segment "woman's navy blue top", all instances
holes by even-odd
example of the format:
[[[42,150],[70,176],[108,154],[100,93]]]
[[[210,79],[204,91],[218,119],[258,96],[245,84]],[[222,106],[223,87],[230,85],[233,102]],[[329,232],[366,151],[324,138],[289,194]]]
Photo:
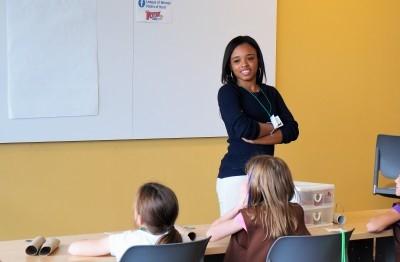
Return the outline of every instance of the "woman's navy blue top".
[[[258,138],[260,129],[258,122],[266,123],[271,121],[266,110],[272,115],[279,116],[284,125],[280,129],[282,133],[283,137],[282,143],[288,143],[297,139],[299,132],[298,125],[278,91],[274,87],[263,84],[261,86],[263,92],[259,92],[253,93],[263,105],[265,110],[250,92],[243,88],[233,84],[226,84],[219,89],[218,96],[218,101],[220,112],[226,128],[228,136],[228,148],[227,152],[221,161],[218,177],[222,178],[241,175],[245,175],[244,167],[246,163],[252,156],[262,154],[274,155],[274,145],[259,145],[247,143],[241,139],[244,138],[252,140]]]

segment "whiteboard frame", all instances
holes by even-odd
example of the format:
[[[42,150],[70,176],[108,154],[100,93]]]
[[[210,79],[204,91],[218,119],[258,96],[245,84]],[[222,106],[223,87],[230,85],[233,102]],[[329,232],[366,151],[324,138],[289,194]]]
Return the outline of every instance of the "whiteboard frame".
[[[237,0],[200,0],[172,0],[173,19],[171,23],[140,23],[135,21],[135,5],[137,1],[123,0],[97,0],[97,22],[99,73],[99,114],[95,116],[45,118],[25,119],[8,119],[7,103],[7,60],[6,46],[6,0],[0,0],[0,143],[25,142],[137,139],[201,137],[215,137],[226,136],[226,130],[220,117],[217,101],[217,93],[219,88],[223,53],[226,45],[236,35],[250,35],[258,42],[263,52],[267,73],[267,84],[275,85],[276,37],[276,0],[255,0],[250,3]]]

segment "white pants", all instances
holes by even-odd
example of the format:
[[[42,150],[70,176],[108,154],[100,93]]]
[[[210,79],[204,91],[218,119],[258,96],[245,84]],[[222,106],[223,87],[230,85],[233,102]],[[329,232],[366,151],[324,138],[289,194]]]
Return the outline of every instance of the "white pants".
[[[216,187],[219,202],[220,212],[220,216],[221,216],[235,207],[239,203],[240,199],[240,190],[242,183],[246,180],[247,176],[243,175],[239,176],[235,176],[224,178],[217,178]]]

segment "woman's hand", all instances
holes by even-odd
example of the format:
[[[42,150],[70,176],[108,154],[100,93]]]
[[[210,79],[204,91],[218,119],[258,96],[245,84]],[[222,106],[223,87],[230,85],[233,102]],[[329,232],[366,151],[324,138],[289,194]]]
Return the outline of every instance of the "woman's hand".
[[[258,138],[260,138],[264,136],[272,134],[275,130],[271,122],[261,123],[259,121],[259,125],[260,129]]]
[[[250,140],[242,137],[242,140],[248,143],[253,144],[257,144],[254,142],[258,140],[257,139],[253,140]]]
[[[247,139],[242,137],[242,140],[248,143],[253,144],[272,145],[281,143],[283,138],[281,130],[277,129],[274,133],[252,140]]]

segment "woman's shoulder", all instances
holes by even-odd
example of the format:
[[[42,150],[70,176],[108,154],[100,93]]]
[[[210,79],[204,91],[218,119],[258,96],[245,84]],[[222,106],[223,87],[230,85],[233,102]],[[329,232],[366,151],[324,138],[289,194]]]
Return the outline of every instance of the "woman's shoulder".
[[[274,86],[263,83],[262,82],[261,87],[268,89],[275,90],[277,89],[274,87]]]
[[[233,84],[226,84],[221,87],[220,88],[218,92],[218,99],[221,100],[229,100],[236,99],[241,96],[240,88],[237,86]]]
[[[276,88],[276,87],[270,85],[264,84],[261,85],[262,90],[268,93],[269,94],[279,94],[279,92]]]
[[[227,83],[220,87],[219,92],[237,92],[239,91],[239,87],[236,85],[231,83]]]

